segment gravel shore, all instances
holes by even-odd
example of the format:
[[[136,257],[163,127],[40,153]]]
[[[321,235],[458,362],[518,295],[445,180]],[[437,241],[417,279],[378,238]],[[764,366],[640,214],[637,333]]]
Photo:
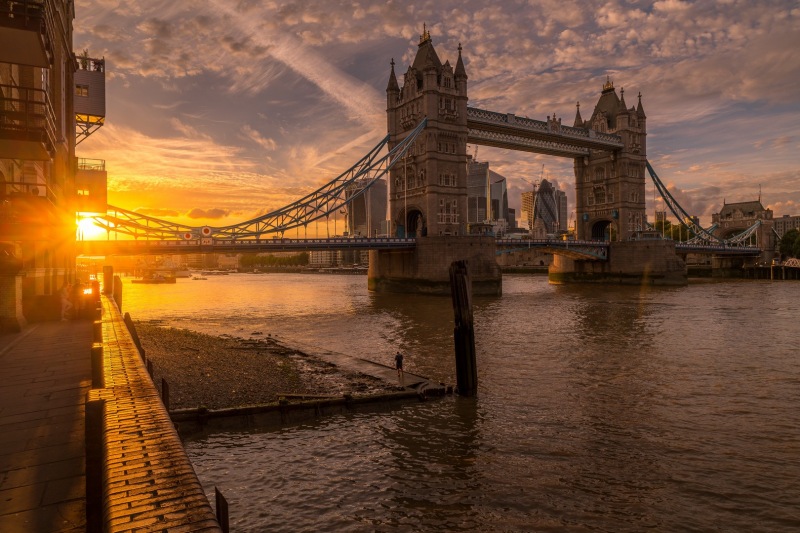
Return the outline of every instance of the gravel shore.
[[[148,359],[154,363],[154,380],[160,389],[162,377],[168,382],[170,390],[170,409],[203,407],[213,409],[270,403],[275,402],[283,395],[302,394],[314,395],[375,394],[396,391],[396,387],[370,376],[343,371],[336,366],[281,344],[274,339],[243,339],[225,336],[216,337],[186,330],[164,327],[156,322],[136,322],[135,326]]]

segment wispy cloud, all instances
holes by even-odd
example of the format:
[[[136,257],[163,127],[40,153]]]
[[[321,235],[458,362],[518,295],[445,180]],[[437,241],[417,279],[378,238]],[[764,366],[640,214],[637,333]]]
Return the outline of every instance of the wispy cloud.
[[[585,119],[589,115],[607,74],[625,89],[629,106],[641,90],[648,119],[648,156],[699,212],[710,212],[715,201],[750,192],[752,182],[762,182],[765,200],[778,193],[785,209],[800,201],[796,154],[800,146],[800,53],[800,10],[793,1],[759,0],[748,2],[561,0],[488,4],[481,0],[422,0],[412,3],[367,1],[313,0],[291,3],[211,0],[162,4],[152,0],[121,4],[115,0],[77,0],[75,46],[107,59],[108,124],[79,147],[82,155],[108,159],[111,188],[137,195],[139,203],[153,208],[179,201],[181,214],[194,208],[228,210],[228,217],[279,207],[346,169],[385,134],[385,92],[389,59],[394,57],[399,78],[415,55],[423,21],[427,23],[440,56],[454,63],[459,42],[463,45],[471,105],[542,119],[555,113],[570,125],[578,100]],[[569,202],[574,202],[571,161],[482,147],[480,156],[511,181],[511,205],[519,205],[515,191],[527,188],[521,178],[536,179],[543,163],[568,188]]]

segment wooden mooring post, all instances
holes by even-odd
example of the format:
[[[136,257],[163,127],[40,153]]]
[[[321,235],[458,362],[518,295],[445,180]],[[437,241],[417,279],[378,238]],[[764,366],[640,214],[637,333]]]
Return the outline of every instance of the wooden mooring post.
[[[215,487],[215,492],[216,514],[217,520],[223,533],[229,533],[229,525],[228,502],[216,486]]]
[[[473,396],[477,394],[477,372],[472,309],[472,293],[467,261],[461,260],[452,262],[449,272],[455,324],[454,331],[457,383],[457,393],[462,396]]]
[[[162,398],[162,402],[168,412],[170,409],[170,394],[169,385],[166,379],[162,377],[161,384],[162,385],[161,392]]]

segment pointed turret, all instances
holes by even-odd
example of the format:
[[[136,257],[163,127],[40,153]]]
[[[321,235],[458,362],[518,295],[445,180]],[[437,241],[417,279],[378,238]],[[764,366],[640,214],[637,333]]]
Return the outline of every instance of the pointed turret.
[[[583,121],[580,112],[580,103],[579,100],[576,104],[576,114],[574,122],[574,127],[583,127]]]
[[[392,57],[391,64],[391,70],[389,79],[386,91],[388,93],[392,92],[399,93],[399,85],[396,78],[394,67],[395,63]]]
[[[621,87],[621,93],[619,106],[620,108],[619,114],[628,114],[629,110],[627,108],[624,98],[624,87]]]
[[[464,65],[462,57],[462,48],[461,43],[459,43],[458,50],[458,58],[454,76],[458,79],[468,79]]]
[[[418,47],[418,51],[412,64],[412,68],[420,72],[433,68],[438,71],[442,68],[442,64],[433,46],[431,36],[425,25],[423,32],[420,36],[420,41]]]
[[[642,97],[641,92],[639,92],[638,97],[638,103],[636,111],[638,117],[642,118],[640,119],[645,119],[646,117],[645,113],[642,106],[641,97]]]

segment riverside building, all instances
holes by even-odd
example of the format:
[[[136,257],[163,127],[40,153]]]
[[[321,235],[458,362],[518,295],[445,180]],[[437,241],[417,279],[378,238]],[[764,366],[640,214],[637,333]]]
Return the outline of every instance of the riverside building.
[[[72,113],[74,98],[72,88],[76,63],[71,49],[73,8],[72,2],[3,2],[0,6],[0,225],[0,326],[4,330],[20,330],[27,320],[42,318],[48,311],[47,301],[74,272],[75,139]]]
[[[105,170],[103,161],[78,161],[75,152],[76,145],[100,126],[104,119],[104,84],[97,81],[104,77],[105,62],[88,57],[88,52],[77,58],[72,48],[74,4],[71,0],[22,0],[0,3],[0,331],[19,331],[26,322],[58,318],[60,311],[59,290],[66,282],[75,280],[77,212],[105,209]]]

